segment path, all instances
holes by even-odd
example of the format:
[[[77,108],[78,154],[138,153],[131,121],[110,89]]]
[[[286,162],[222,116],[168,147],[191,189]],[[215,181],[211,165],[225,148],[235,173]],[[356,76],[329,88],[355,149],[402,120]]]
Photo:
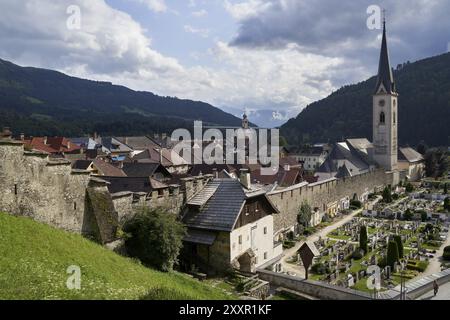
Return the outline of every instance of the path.
[[[439,250],[438,249],[435,255],[434,253],[434,257],[429,260],[429,264],[426,270],[418,276],[410,280],[410,282],[416,281],[426,276],[428,276],[437,273],[441,271],[441,266],[443,251],[446,246],[450,246],[450,228],[446,240],[442,245]]]
[[[303,266],[291,264],[285,261],[290,258],[299,250],[300,246],[303,242],[299,242],[292,248],[288,249],[283,252],[283,256],[281,262],[284,271],[292,275],[305,278],[305,272]],[[363,209],[355,211],[336,222],[322,229],[306,238],[306,241],[316,242],[321,238],[326,238],[327,234],[342,226],[350,221],[357,215],[363,211]],[[373,201],[369,205],[369,207],[374,205],[381,200],[381,197],[377,197],[377,199]]]
[[[447,283],[439,287],[438,295],[434,296],[433,290],[432,290],[419,298],[417,299],[420,300],[450,300],[450,283]]]

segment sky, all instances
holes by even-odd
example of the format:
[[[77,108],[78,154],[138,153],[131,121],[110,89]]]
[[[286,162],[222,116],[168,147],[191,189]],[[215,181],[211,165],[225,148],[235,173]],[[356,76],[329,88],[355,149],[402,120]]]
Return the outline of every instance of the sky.
[[[349,0],[118,0],[1,0],[0,5],[0,58],[22,65],[54,69],[74,76],[96,80],[108,81],[138,90],[150,91],[160,95],[204,101],[240,117],[245,110],[252,122],[265,126],[277,126],[296,115],[309,104],[325,97],[342,86],[364,80],[376,74],[381,40],[381,8],[386,9],[389,48],[393,67],[406,61],[412,61],[448,52],[450,48],[450,0],[387,0],[383,1]]]

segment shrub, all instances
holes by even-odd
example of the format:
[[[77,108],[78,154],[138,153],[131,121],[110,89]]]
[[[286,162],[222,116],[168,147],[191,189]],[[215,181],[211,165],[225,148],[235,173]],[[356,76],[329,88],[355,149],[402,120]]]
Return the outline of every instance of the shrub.
[[[350,206],[354,207],[358,209],[362,208],[362,202],[358,200],[351,200],[350,202]]]
[[[318,264],[314,264],[311,268],[311,271],[316,274],[323,275],[328,273],[329,272],[328,268],[325,264],[321,263],[316,263]]]
[[[178,262],[177,258],[182,247],[182,240],[186,232],[183,224],[177,220],[175,215],[166,212],[161,209],[156,209],[150,210],[146,208],[140,211],[134,218],[125,224],[124,229],[129,235],[125,242],[127,252],[133,257],[139,258],[144,264],[152,266],[162,271],[172,271],[174,264]]]
[[[392,201],[392,195],[391,190],[387,185],[384,189],[382,194],[383,200],[386,203],[391,203]]]
[[[312,214],[312,210],[309,204],[306,201],[302,203],[299,209],[297,217],[297,220],[299,224],[304,226],[305,227],[309,227],[310,225]]]
[[[414,215],[410,209],[407,209],[404,213],[403,217],[405,221],[406,220],[409,221],[413,219]]]
[[[392,199],[394,200],[398,200],[399,199],[399,195],[395,193],[392,195]]]
[[[450,261],[450,246],[448,246],[444,248],[443,259],[449,261]]]
[[[414,191],[414,187],[411,183],[407,183],[405,187],[406,192],[410,193]]]
[[[447,197],[444,201],[444,209],[449,212],[450,212],[450,197]]]
[[[366,226],[361,226],[360,229],[360,234],[359,241],[360,247],[364,252],[366,255],[368,251],[367,243],[368,245],[368,241],[367,230]]]
[[[360,248],[357,249],[353,252],[351,256],[354,260],[358,260],[362,259],[364,255],[364,251]]]
[[[388,245],[387,251],[386,264],[387,265],[391,266],[392,269],[394,267],[394,263],[399,261],[399,252],[397,244],[395,241],[390,241]]]

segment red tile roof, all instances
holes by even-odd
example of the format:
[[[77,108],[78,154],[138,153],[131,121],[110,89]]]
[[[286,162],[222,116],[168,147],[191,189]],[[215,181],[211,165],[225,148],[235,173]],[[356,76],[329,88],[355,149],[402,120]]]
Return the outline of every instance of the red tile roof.
[[[76,153],[81,150],[80,146],[74,144],[70,142],[67,138],[61,137],[35,137],[23,140],[26,147],[51,154],[68,153]]]

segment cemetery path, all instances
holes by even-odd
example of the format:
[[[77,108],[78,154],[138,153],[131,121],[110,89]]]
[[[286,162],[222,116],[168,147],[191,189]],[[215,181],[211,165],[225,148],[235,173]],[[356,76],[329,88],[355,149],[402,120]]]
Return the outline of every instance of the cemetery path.
[[[299,265],[287,263],[289,262],[285,261],[291,257],[299,250],[300,246],[303,242],[299,242],[292,248],[288,249],[283,252],[283,256],[281,262],[284,271],[295,276],[305,278],[305,271],[303,267]],[[327,234],[342,226],[352,220],[356,216],[364,210],[360,209],[346,216],[340,220],[322,229],[306,238],[306,241],[316,242],[321,238],[327,238]],[[368,206],[373,206],[383,198],[377,196],[377,199],[371,202]]]
[[[331,232],[352,220],[355,216],[362,212],[362,209],[350,214],[333,224],[328,226],[317,232],[308,237],[307,237],[306,241],[316,242],[321,238],[327,238],[326,236]],[[305,272],[303,267],[298,265],[290,264],[285,261],[291,257],[299,250],[300,246],[303,242],[299,242],[292,248],[288,249],[284,251],[284,255],[281,261],[284,271],[289,273],[294,274],[299,277],[305,277]]]
[[[412,281],[410,282],[416,281],[426,276],[433,275],[431,274],[439,273],[441,270],[441,263],[442,259],[443,251],[445,247],[450,245],[450,229],[445,242],[444,242],[440,248],[436,253],[433,258],[429,260],[429,264],[426,270],[421,274],[417,277],[409,281]]]

